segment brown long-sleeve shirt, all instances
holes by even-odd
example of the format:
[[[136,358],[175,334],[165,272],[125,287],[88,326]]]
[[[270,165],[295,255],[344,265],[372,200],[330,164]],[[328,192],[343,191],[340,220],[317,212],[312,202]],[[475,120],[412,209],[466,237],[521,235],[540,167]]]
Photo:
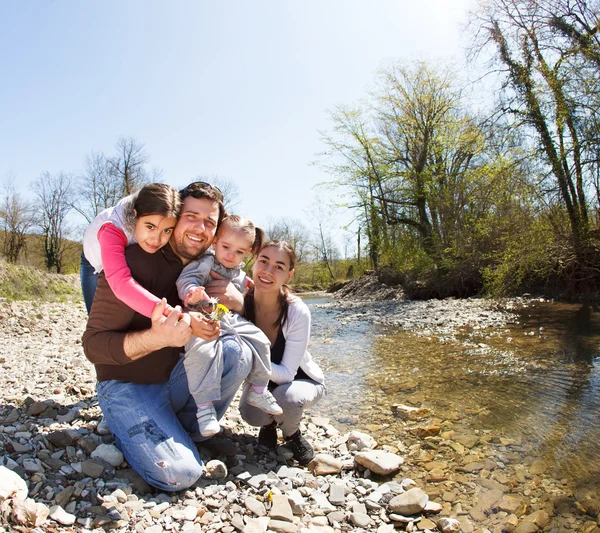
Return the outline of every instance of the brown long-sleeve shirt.
[[[95,366],[98,381],[113,379],[137,383],[161,383],[167,381],[178,359],[181,348],[166,347],[133,361],[124,352],[124,339],[128,332],[145,330],[151,328],[151,320],[134,311],[118,299],[110,288],[103,273],[101,273],[87,325],[82,341],[85,355]],[[136,244],[126,248],[126,258],[134,279],[153,294],[160,298],[165,297],[171,306],[180,305],[175,282],[183,268],[182,262],[174,253],[169,244],[152,254],[146,253]]]

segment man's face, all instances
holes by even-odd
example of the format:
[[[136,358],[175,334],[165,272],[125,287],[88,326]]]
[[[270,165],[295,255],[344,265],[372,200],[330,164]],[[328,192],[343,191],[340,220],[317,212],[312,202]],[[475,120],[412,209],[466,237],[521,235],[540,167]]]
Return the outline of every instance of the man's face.
[[[184,264],[186,264],[202,255],[212,244],[216,231],[219,218],[219,208],[218,203],[208,199],[199,199],[188,196],[183,203],[180,219],[175,227],[170,242],[174,251],[180,258]]]

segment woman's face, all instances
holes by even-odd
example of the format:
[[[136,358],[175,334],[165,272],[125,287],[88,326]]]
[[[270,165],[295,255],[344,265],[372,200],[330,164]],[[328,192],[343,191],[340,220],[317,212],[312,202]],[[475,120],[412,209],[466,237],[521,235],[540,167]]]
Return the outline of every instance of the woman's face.
[[[266,247],[261,250],[253,266],[252,274],[256,292],[264,292],[279,291],[283,285],[289,281],[293,274],[294,270],[290,268],[291,264],[290,258],[284,249],[276,247]]]

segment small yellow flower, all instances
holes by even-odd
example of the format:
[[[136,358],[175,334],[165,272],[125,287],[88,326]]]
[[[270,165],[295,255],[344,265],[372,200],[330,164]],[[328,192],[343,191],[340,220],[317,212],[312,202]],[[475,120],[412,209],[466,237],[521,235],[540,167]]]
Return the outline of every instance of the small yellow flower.
[[[213,310],[209,315],[211,319],[216,321],[221,320],[224,316],[230,312],[228,308],[225,305],[218,303],[214,305]]]

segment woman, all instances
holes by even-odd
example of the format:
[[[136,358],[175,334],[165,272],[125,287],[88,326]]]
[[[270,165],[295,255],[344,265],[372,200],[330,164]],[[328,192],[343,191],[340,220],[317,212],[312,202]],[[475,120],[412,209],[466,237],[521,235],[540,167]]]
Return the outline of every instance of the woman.
[[[281,428],[286,444],[293,452],[294,458],[302,465],[308,464],[314,455],[313,448],[302,435],[299,428],[304,409],[311,407],[325,394],[324,375],[307,350],[310,333],[311,318],[309,309],[300,299],[292,294],[287,284],[293,276],[296,257],[293,249],[286,241],[268,241],[260,250],[252,270],[254,287],[245,297],[245,317],[255,323],[267,336],[271,344],[272,373],[269,388],[283,411],[282,415],[270,415],[248,404],[244,399],[249,391],[245,387],[240,404],[240,412],[245,421],[260,428],[258,443],[273,449],[277,444],[277,426]]]

